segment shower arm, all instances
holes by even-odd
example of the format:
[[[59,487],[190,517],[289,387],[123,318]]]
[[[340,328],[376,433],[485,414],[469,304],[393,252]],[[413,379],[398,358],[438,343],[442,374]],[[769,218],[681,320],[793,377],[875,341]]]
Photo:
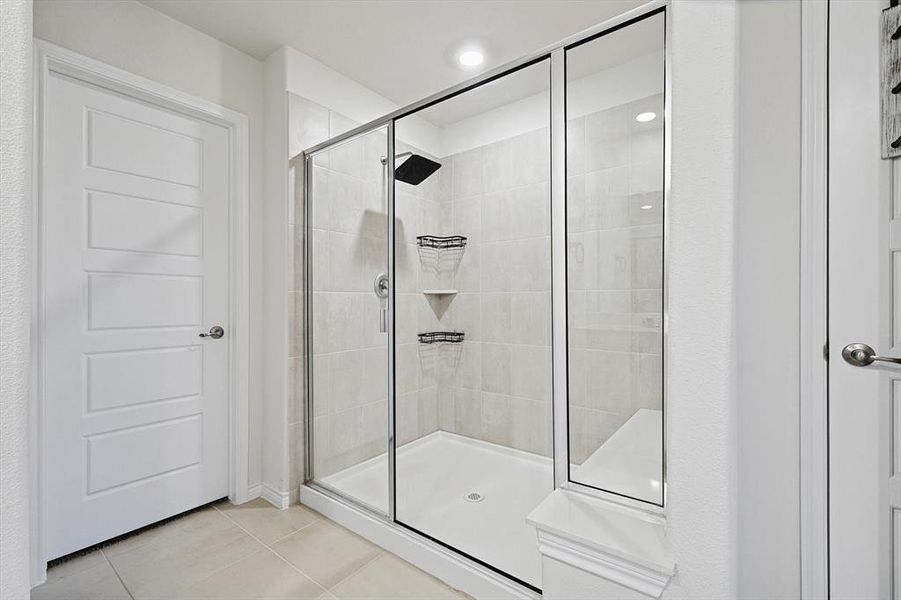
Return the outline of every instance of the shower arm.
[[[402,152],[404,153],[396,154],[395,156],[395,160],[402,158],[409,157],[413,155],[413,152]],[[387,157],[381,155],[380,160],[382,165],[387,165]]]

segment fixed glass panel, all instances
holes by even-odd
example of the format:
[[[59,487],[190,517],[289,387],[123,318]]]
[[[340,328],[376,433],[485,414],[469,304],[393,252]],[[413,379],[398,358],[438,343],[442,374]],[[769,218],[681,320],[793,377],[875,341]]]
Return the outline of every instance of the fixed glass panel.
[[[651,503],[663,504],[663,351],[664,119],[664,16],[661,12],[566,51],[567,266],[569,467],[571,481]]]
[[[388,513],[388,340],[383,313],[387,308],[387,170],[383,163],[387,153],[387,130],[384,126],[311,156],[308,205],[310,245],[309,280],[311,295],[311,359],[312,479],[383,514]],[[330,124],[341,122],[337,116],[330,117]]]
[[[396,520],[533,587],[540,588],[540,569],[534,529],[525,522],[526,515],[554,489],[552,464],[549,143],[549,60],[544,60],[395,121],[398,164],[395,187],[396,325]]]

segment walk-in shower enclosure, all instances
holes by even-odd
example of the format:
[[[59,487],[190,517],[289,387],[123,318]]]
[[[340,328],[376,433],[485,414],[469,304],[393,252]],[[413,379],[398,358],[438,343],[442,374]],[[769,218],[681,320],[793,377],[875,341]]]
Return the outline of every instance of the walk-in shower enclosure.
[[[656,511],[664,506],[665,215],[668,174],[668,100],[665,4],[657,2],[363,126],[300,98],[292,102],[292,126],[320,130],[328,140],[304,151],[297,165],[295,248],[298,330],[296,396],[303,399],[303,480],[308,486],[383,519],[387,526],[404,528],[537,591],[542,587],[535,535],[525,517],[557,486]]]

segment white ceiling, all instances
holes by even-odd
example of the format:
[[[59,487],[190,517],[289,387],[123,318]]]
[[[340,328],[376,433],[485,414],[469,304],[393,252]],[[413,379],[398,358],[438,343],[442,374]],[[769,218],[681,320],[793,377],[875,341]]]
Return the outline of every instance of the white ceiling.
[[[261,60],[282,45],[287,45],[307,54],[400,105],[404,105],[451,86],[480,72],[513,60],[641,4],[642,0],[457,0],[140,0],[145,4],[210,35]],[[486,61],[478,70],[463,71],[457,64],[456,55],[463,45],[475,44],[485,49]]]
[[[434,124],[443,127],[507,104],[541,93],[547,95],[550,85],[549,60],[539,63],[520,70],[463,94],[441,102],[416,114]],[[567,53],[566,76],[568,81],[580,79],[663,49],[664,36],[662,16],[658,15],[615,31]]]

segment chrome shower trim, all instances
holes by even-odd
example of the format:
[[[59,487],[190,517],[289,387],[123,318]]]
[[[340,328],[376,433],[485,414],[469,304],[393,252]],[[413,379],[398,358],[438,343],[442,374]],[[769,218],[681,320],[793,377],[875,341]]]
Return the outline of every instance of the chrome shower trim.
[[[564,51],[606,33],[668,8],[672,0],[654,0],[567,38],[541,50],[513,61],[399,109],[311,147],[296,155],[305,157],[305,231],[309,231],[310,203],[309,191],[312,184],[312,156],[382,128],[388,130],[388,152],[381,164],[388,167],[386,175],[388,222],[393,223],[395,218],[394,173],[397,158],[395,154],[394,126],[396,120],[519,70],[546,60],[550,63],[551,97],[551,135],[553,144],[555,118],[560,128],[559,102],[554,101],[554,86],[565,85],[565,74],[555,73],[560,70]],[[656,517],[664,517],[666,510],[660,505],[574,482],[568,479],[569,450],[566,394],[564,390],[561,402],[554,401],[554,483],[556,487],[588,495]],[[671,79],[671,12],[665,10],[664,58],[665,64],[664,176],[663,329],[664,387],[666,383],[668,314],[669,213],[666,204],[670,197]],[[395,328],[394,289],[389,289],[388,333],[389,337],[389,437],[388,441],[389,481],[389,515],[379,515],[391,527],[400,527],[396,518],[395,439]],[[308,371],[306,413],[308,417],[306,427],[305,485],[323,488],[321,481],[313,482],[312,355],[311,329],[312,317],[311,301],[307,301],[305,307],[307,342],[306,366]],[[551,210],[565,202],[565,161],[562,173],[551,156]],[[559,367],[566,376],[566,320],[564,323],[562,359],[556,350],[559,332],[553,332],[552,365],[555,381],[559,376]],[[311,240],[307,234],[305,264],[305,298],[311,298]],[[388,227],[388,276],[394,280],[395,247],[394,227]],[[326,494],[342,503],[359,506],[353,499],[329,487]],[[565,258],[565,236],[556,236],[552,220],[552,258],[555,244],[561,244]],[[666,442],[664,425],[663,460],[664,505],[666,496]],[[562,276],[564,280],[562,313],[566,316],[565,261]],[[557,287],[560,267],[557,263],[552,270],[553,285]],[[554,304],[560,299],[552,293],[552,314],[559,315]],[[553,184],[555,175],[560,185]],[[565,474],[562,481],[557,472]],[[562,117],[565,125],[565,105]],[[557,382],[552,386],[556,394]]]
[[[400,158],[413,156],[412,155],[415,153],[411,152],[402,152],[404,153],[396,154],[395,157],[395,161]],[[386,156],[381,156],[380,159],[382,165],[387,165],[388,160]]]
[[[392,119],[387,125],[387,155],[385,175],[387,208],[387,260],[388,264],[387,317],[388,351],[388,449],[388,516],[392,521],[396,520],[396,373],[396,333],[395,329],[396,315],[396,302],[395,285],[396,279],[395,259],[396,227],[394,226],[396,217],[395,206],[395,172],[396,168],[395,123]]]
[[[303,275],[304,287],[303,291],[304,337],[304,385],[305,401],[303,401],[305,421],[308,425],[304,433],[304,461],[303,482],[311,482],[314,478],[313,445],[313,424],[314,420],[313,393],[313,345],[311,324],[313,323],[312,302],[312,257],[311,196],[310,192],[312,185],[313,162],[310,156],[302,155],[303,185],[300,189],[295,183],[295,195],[302,192],[303,196],[303,230],[304,240]],[[291,202],[295,202],[296,198],[290,198]],[[295,162],[295,169],[300,167]]]
[[[656,518],[666,516],[667,468],[666,422],[667,400],[666,395],[669,358],[668,343],[669,320],[668,315],[669,296],[670,228],[670,213],[668,203],[671,195],[672,73],[672,18],[670,10],[664,10],[664,106],[663,215],[663,247],[662,350],[663,364],[662,383],[663,395],[662,399],[663,421],[661,434],[662,450],[662,484],[661,499],[659,503],[634,497],[575,481],[569,478],[569,436],[568,401],[562,409],[556,401],[552,398],[554,415],[555,486],[636,510]],[[561,238],[552,230],[552,251],[555,244],[560,244],[565,254],[566,237]],[[565,480],[561,482],[557,479],[557,464],[567,465]],[[648,16],[662,8],[667,8],[670,2],[664,2],[655,8],[641,13]],[[552,361],[557,359],[557,339],[552,337]],[[558,447],[557,435],[566,435],[564,443]],[[564,299],[568,294],[566,287],[566,274],[564,271]],[[564,50],[579,45],[579,42],[565,45]],[[564,416],[562,424],[556,420],[561,411]],[[558,284],[552,267],[553,287]],[[555,286],[552,290],[552,312],[555,298]],[[595,33],[582,40],[589,41],[599,34]],[[563,347],[563,352],[568,355],[568,347]],[[558,449],[563,451],[563,455],[557,454]],[[554,63],[552,61],[552,84]],[[565,203],[565,182],[564,178],[564,199]],[[552,207],[554,201],[552,188]],[[557,388],[553,387],[555,395]],[[552,111],[552,125],[554,116]]]

